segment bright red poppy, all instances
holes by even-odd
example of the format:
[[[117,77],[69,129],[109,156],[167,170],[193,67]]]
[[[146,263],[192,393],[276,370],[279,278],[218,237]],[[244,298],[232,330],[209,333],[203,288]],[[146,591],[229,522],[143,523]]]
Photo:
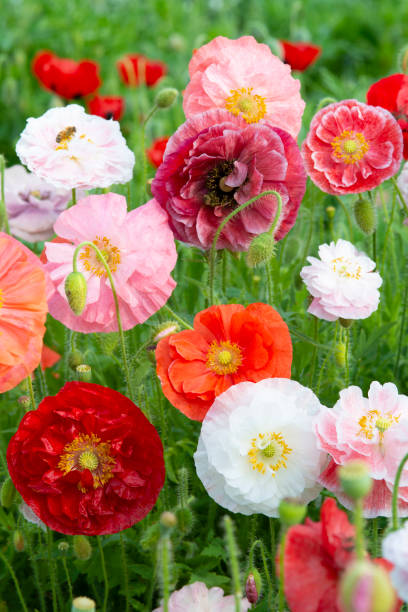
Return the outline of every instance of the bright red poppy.
[[[399,125],[403,134],[404,146],[403,157],[408,160],[408,76],[404,74],[395,74],[381,79],[373,84],[369,89],[367,93],[367,104],[375,106],[380,106],[393,114]]]
[[[53,397],[46,397],[35,411],[28,412],[21,421],[16,434],[12,437],[7,450],[7,459],[10,476],[24,500],[41,520],[52,529],[62,533],[92,535],[114,533],[130,527],[143,518],[153,507],[164,482],[165,473],[162,444],[156,430],[132,401],[114,390],[93,383],[69,382]]]
[[[282,47],[284,62],[290,65],[293,70],[304,71],[317,60],[321,53],[322,49],[320,46],[311,43],[299,42],[295,42],[284,40],[279,40]]]
[[[186,330],[164,337],[158,344],[156,349],[157,371],[164,394],[173,405],[191,419],[202,421],[217,396],[233,385],[245,381],[256,382],[271,377],[291,378],[292,347],[291,340],[287,326],[276,310],[267,304],[255,303],[246,308],[240,304],[219,305],[213,306],[197,314],[194,320],[194,330]]]
[[[101,80],[99,76],[99,67],[97,63],[89,60],[82,60],[78,62],[68,58],[61,58],[49,51],[40,51],[35,55],[32,65],[33,72],[42,85],[47,89],[66,99],[76,99],[86,96],[95,92],[101,84]]]
[[[152,60],[140,54],[128,54],[116,63],[121,78],[126,85],[131,86],[137,86],[144,83],[148,86],[151,87],[157,84],[167,72],[167,68],[166,64],[158,60]]]
[[[157,168],[161,165],[166,147],[167,143],[169,139],[168,137],[162,137],[154,140],[150,148],[146,150],[147,156],[151,164]]]
[[[341,612],[338,603],[338,585],[342,574],[347,565],[354,559],[355,528],[349,521],[346,513],[338,509],[333,498],[327,498],[322,505],[319,523],[307,519],[305,524],[292,527],[288,530],[285,548],[284,567],[285,596],[291,612]],[[393,567],[382,559],[373,560],[389,571]],[[400,610],[402,602],[397,602],[394,612]],[[277,559],[277,570],[279,570],[279,563]]]
[[[92,114],[100,116],[106,119],[112,119],[119,121],[123,117],[125,105],[124,98],[119,96],[96,96],[87,103],[88,111]]]

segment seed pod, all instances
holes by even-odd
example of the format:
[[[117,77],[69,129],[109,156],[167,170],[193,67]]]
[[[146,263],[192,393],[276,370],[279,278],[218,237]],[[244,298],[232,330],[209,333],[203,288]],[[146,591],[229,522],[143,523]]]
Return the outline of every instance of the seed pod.
[[[87,537],[83,535],[75,535],[73,538],[73,547],[74,553],[77,558],[81,560],[90,560],[92,553],[92,547]]]
[[[14,547],[17,552],[23,552],[25,548],[25,540],[23,534],[20,530],[19,531],[18,529],[14,531],[13,536],[13,543]]]
[[[96,606],[95,601],[90,599],[87,597],[78,597],[73,600],[72,605],[72,612],[95,612]]]
[[[340,581],[339,598],[342,612],[359,612],[363,610],[367,612],[390,612],[395,609],[396,599],[395,591],[392,585],[387,571],[381,566],[367,560],[359,560],[351,563],[346,569]]]
[[[68,357],[68,361],[69,367],[73,370],[75,370],[77,366],[83,363],[84,363],[84,357],[82,353],[79,349],[75,348],[69,353]]]
[[[364,461],[358,460],[353,460],[345,464],[338,469],[338,476],[342,487],[345,493],[354,500],[362,499],[370,492],[373,484],[372,478],[370,477],[368,465]]]
[[[81,314],[86,305],[87,287],[86,279],[81,272],[72,272],[66,277],[65,284],[65,293],[70,307],[74,314],[78,316]]]
[[[164,88],[156,94],[155,103],[157,107],[162,109],[171,107],[177,99],[178,95],[178,91],[173,88]]]
[[[91,382],[92,378],[92,371],[91,366],[90,366],[86,364],[81,364],[77,366],[75,370],[77,375],[78,380],[82,382]]]
[[[279,510],[279,516],[283,524],[287,526],[292,526],[298,524],[302,522],[306,514],[306,506],[295,503],[288,500],[282,500],[279,505],[278,512]]]

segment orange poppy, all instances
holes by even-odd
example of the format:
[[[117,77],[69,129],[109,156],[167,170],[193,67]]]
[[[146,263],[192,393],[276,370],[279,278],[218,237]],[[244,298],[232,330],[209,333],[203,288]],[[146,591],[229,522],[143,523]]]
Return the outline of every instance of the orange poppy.
[[[276,310],[267,304],[255,303],[247,307],[237,304],[221,305],[213,306],[197,314],[194,320],[194,330],[185,330],[161,339],[156,348],[157,373],[161,382],[163,393],[171,403],[188,417],[194,420],[202,421],[217,396],[233,385],[245,381],[256,382],[266,378],[291,378],[292,344],[287,326]]]
[[[0,232],[0,259],[2,264],[0,270],[0,394],[13,388],[29,375],[40,363],[47,310],[46,291],[46,277],[39,259],[27,248],[12,237]]]

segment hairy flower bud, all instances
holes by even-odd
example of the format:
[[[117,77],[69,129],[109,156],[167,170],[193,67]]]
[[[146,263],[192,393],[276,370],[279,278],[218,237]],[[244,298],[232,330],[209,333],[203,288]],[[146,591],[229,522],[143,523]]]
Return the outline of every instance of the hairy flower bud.
[[[75,348],[73,348],[70,352],[68,356],[68,361],[69,367],[73,370],[75,370],[77,366],[83,363],[84,361],[84,357],[82,353],[79,349]]]
[[[174,321],[166,321],[159,326],[155,328],[152,339],[152,342],[156,344],[163,338],[167,336],[180,331],[180,326],[178,322]]]
[[[329,219],[329,220],[333,220],[336,212],[336,208],[333,206],[330,205],[326,207],[326,213]]]
[[[91,366],[90,366],[86,364],[79,364],[75,369],[77,377],[78,380],[82,382],[91,382],[92,378],[92,371]]]
[[[355,500],[363,498],[370,492],[373,484],[372,478],[370,477],[368,464],[360,460],[353,460],[345,464],[338,469],[338,475],[342,487],[345,493],[350,497]]]
[[[346,346],[344,342],[338,342],[336,345],[334,353],[335,361],[338,367],[343,368],[345,367],[346,359]]]
[[[23,534],[20,530],[19,531],[18,529],[14,531],[13,536],[13,545],[16,551],[19,552],[23,552],[25,548],[25,540]]]
[[[66,277],[65,284],[65,293],[70,307],[76,316],[81,314],[86,305],[87,287],[86,279],[81,272],[72,272]]]
[[[258,570],[252,567],[247,576],[245,586],[246,597],[251,604],[255,604],[258,600],[262,589],[262,581],[261,576]]]
[[[157,107],[162,109],[171,107],[177,99],[178,95],[178,91],[173,88],[164,88],[156,94],[155,103]]]
[[[87,597],[78,597],[73,600],[72,604],[72,608],[71,612],[94,612],[96,608],[95,602]]]
[[[188,507],[183,507],[177,509],[175,513],[180,531],[185,534],[191,530],[193,523],[194,519],[192,511]]]
[[[370,561],[362,560],[353,562],[348,566],[343,575],[340,583],[339,596],[342,612],[360,612],[363,610],[367,612],[390,612],[394,609],[396,601],[396,596],[387,571],[382,567]]]
[[[83,535],[75,535],[73,538],[73,547],[74,553],[77,558],[81,560],[89,560],[92,554],[92,547],[87,537]]]
[[[160,522],[164,527],[168,528],[172,528],[176,526],[177,524],[177,518],[175,514],[172,512],[166,511],[161,514],[160,518]]]
[[[69,549],[69,543],[63,540],[58,542],[58,549],[62,554],[66,554],[67,553]]]
[[[346,328],[346,329],[351,327],[354,321],[352,320],[354,319],[345,319],[340,317],[339,320],[340,325],[344,328]]]
[[[16,499],[17,495],[17,491],[15,487],[13,482],[10,477],[7,477],[2,484],[0,492],[0,496],[1,506],[8,509],[12,506]]]
[[[278,512],[279,510],[279,516],[282,522],[286,526],[292,526],[300,523],[304,520],[306,513],[306,506],[298,504],[289,500],[282,500],[279,505]]]
[[[368,198],[364,198],[360,197],[357,201],[354,206],[354,214],[357,224],[362,231],[367,235],[373,234],[376,229],[377,221],[376,216],[376,212],[372,201]]]
[[[251,242],[247,254],[246,261],[248,266],[253,267],[270,260],[274,256],[276,243],[273,236],[267,232],[266,232],[255,237]]]

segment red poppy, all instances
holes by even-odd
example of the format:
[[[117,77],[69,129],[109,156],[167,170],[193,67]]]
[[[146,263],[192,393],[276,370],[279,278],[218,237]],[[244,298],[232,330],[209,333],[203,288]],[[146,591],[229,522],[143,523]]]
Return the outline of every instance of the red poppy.
[[[137,86],[144,83],[150,87],[154,86],[167,72],[167,66],[163,62],[156,60],[151,60],[140,54],[128,54],[116,63],[120,76],[125,84],[131,86]]]
[[[399,125],[403,134],[404,146],[403,157],[408,160],[408,76],[404,74],[395,74],[379,80],[370,87],[367,93],[367,104],[375,106],[380,106],[393,114]]]
[[[168,137],[162,137],[154,140],[150,148],[146,150],[147,156],[151,164],[157,168],[161,165],[166,147],[167,143],[169,139]]]
[[[60,359],[61,355],[55,351],[44,344],[43,343],[41,358],[41,366],[42,370],[49,368],[56,364]]]
[[[320,46],[311,43],[299,42],[293,42],[285,40],[280,40],[282,48],[284,61],[291,66],[292,70],[305,71],[309,66],[315,62],[320,55],[322,50]]]
[[[153,507],[164,482],[165,472],[162,446],[158,433],[135,404],[116,391],[93,383],[69,382],[53,397],[46,397],[35,411],[27,412],[8,446],[7,457],[10,476],[24,500],[41,520],[51,528],[62,533],[92,535],[114,533],[130,527],[143,518]]]
[[[213,306],[197,314],[194,320],[194,330],[186,330],[164,337],[158,344],[156,349],[157,371],[164,394],[174,406],[191,419],[202,421],[215,398],[232,385],[245,381],[256,382],[270,377],[291,378],[292,344],[287,326],[276,310],[267,304],[255,303],[246,307],[236,304]]]
[[[88,111],[92,114],[100,116],[106,119],[112,119],[119,121],[122,117],[124,112],[125,102],[123,97],[117,96],[108,97],[106,96],[96,96],[87,103]]]
[[[32,68],[35,75],[44,87],[49,90],[66,99],[75,99],[86,96],[96,91],[101,83],[98,64],[89,60],[82,60],[78,62],[68,58],[60,58],[49,51],[41,51],[36,54],[33,61]]]
[[[327,498],[322,505],[320,516],[320,522],[314,522],[307,518],[305,525],[297,525],[289,529],[287,534],[284,559],[285,595],[291,612],[341,612],[337,602],[338,594],[337,590],[340,578],[344,569],[354,558],[355,527],[351,525],[345,512],[338,509],[333,498]],[[393,568],[381,558],[374,561],[389,570]],[[398,602],[394,612],[398,612],[402,602]],[[277,570],[279,565],[277,559]]]

